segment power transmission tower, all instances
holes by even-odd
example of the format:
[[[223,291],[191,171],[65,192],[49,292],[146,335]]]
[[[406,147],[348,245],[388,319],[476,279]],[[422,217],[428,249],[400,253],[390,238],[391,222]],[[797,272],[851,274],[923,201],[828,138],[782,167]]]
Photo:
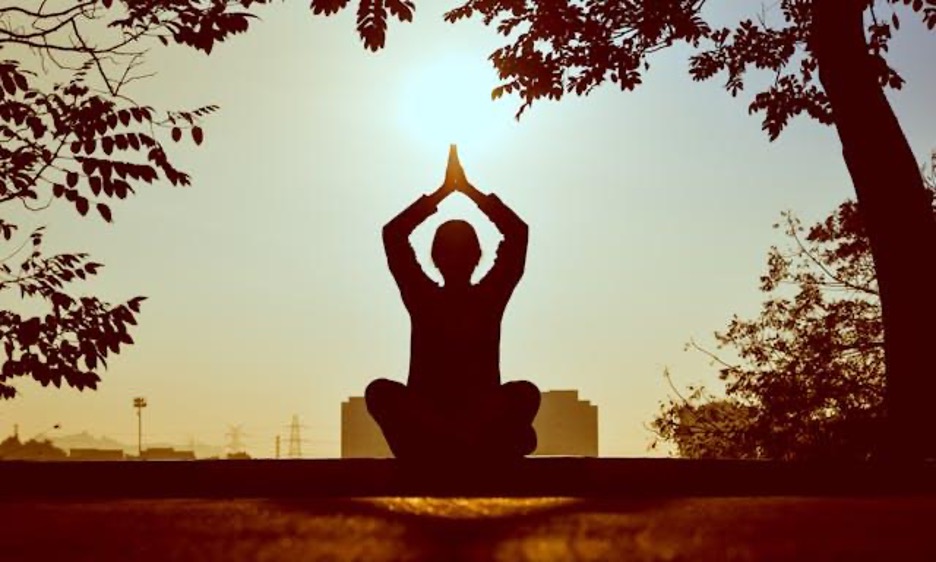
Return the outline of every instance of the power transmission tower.
[[[290,427],[290,432],[288,446],[288,452],[287,456],[290,458],[302,458],[301,443],[301,428],[298,417],[297,415],[293,415]]]
[[[227,448],[231,454],[243,453],[245,448],[243,441],[244,432],[241,424],[234,426],[230,426],[226,434],[228,439]]]

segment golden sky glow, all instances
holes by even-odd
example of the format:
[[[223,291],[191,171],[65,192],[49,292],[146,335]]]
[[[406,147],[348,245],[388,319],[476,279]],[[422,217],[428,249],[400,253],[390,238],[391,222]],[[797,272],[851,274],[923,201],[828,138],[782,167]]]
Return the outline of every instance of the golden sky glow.
[[[705,357],[682,350],[689,337],[711,345],[710,335],[736,313],[749,316],[759,307],[758,282],[767,248],[783,240],[770,227],[784,209],[794,209],[806,222],[821,218],[852,192],[833,129],[798,119],[776,143],[769,143],[757,117],[747,116],[748,97],[730,98],[715,81],[695,85],[686,73],[686,51],[665,52],[655,59],[645,84],[630,94],[603,88],[588,98],[537,104],[516,123],[517,99],[490,101],[489,88],[495,78],[485,59],[500,40],[477,22],[453,26],[441,22],[442,5],[420,3],[413,25],[391,25],[387,50],[371,55],[356,40],[352,12],[333,19],[314,19],[303,2],[269,6],[249,34],[231,39],[209,57],[176,48],[152,51],[149,68],[159,75],[136,86],[139,101],[179,110],[216,102],[223,109],[206,122],[204,146],[184,142],[171,148],[178,164],[195,178],[192,189],[149,188],[113,207],[115,225],[80,218],[63,205],[33,219],[49,225],[48,249],[89,252],[107,266],[89,290],[112,301],[147,295],[134,345],[112,362],[97,393],[44,389],[22,381],[18,400],[0,403],[0,434],[19,424],[26,438],[61,422],[61,435],[83,430],[133,443],[136,430],[132,396],[146,396],[145,431],[150,441],[223,443],[228,424],[243,424],[249,453],[271,456],[276,433],[286,438],[291,415],[301,416],[308,456],[337,456],[340,403],[376,377],[405,378],[409,322],[385,263],[379,228],[412,200],[440,185],[449,142],[457,142],[466,172],[480,190],[496,192],[531,225],[527,270],[505,314],[502,341],[502,370],[506,379],[530,379],[544,390],[571,388],[598,405],[601,454],[643,456],[651,436],[644,427],[669,391],[660,373],[669,364],[676,383],[717,382]],[[905,90],[891,96],[914,151],[922,159],[936,143],[934,37],[917,24],[905,21],[891,48],[894,63],[909,82]],[[418,254],[426,266],[429,236],[443,217],[465,216],[478,227],[484,249],[481,270],[488,268],[497,232],[458,194],[413,235]]]
[[[497,84],[496,72],[484,58],[463,53],[443,52],[435,53],[401,76],[399,87],[400,92],[399,113],[400,126],[413,140],[435,150],[450,143],[457,144],[461,153],[467,155],[478,154],[483,155],[497,149],[502,144],[505,131],[511,124],[510,118],[513,108],[506,104],[491,103],[490,92]]]

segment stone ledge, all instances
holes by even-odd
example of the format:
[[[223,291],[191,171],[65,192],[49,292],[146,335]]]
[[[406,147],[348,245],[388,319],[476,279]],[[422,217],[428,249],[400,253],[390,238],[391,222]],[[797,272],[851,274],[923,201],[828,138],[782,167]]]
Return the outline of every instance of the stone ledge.
[[[632,497],[841,496],[936,495],[936,463],[895,465],[863,463],[793,463],[748,461],[617,458],[538,457],[496,466],[485,466],[466,463],[413,466],[391,459],[251,460],[48,462],[0,461],[0,499],[137,498],[376,497],[385,496],[486,497],[563,497],[628,498]]]

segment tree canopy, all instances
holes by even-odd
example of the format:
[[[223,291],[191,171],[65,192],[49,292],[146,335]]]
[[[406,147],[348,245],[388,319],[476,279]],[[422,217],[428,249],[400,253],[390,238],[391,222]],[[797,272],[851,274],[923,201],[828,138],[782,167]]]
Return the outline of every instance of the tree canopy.
[[[539,99],[559,100],[568,94],[586,95],[606,82],[625,91],[639,87],[655,53],[681,42],[697,50],[690,58],[689,72],[695,81],[724,76],[724,87],[733,97],[743,93],[751,71],[759,70],[772,79],[765,89],[753,95],[748,111],[763,114],[763,128],[775,139],[793,116],[805,113],[823,123],[831,125],[831,105],[818,80],[818,62],[814,50],[814,0],[780,0],[772,12],[760,11],[730,27],[712,25],[705,13],[706,0],[594,0],[583,2],[564,0],[545,2],[534,0],[470,0],[444,14],[450,23],[476,16],[505,38],[505,44],[489,56],[502,82],[491,94],[495,97],[516,92],[522,100],[517,116]],[[900,28],[901,12],[918,17],[932,30],[936,25],[936,3],[932,0],[849,0],[840,4],[855,4],[868,11],[867,37],[876,74],[881,85],[899,89],[905,81],[886,61],[889,40]],[[359,0],[357,7],[357,31],[367,49],[378,50],[385,46],[390,17],[405,22],[412,20],[415,6],[410,0]],[[331,15],[349,6],[349,0],[311,0],[314,14]]]
[[[719,368],[719,379],[725,383],[724,395],[711,395],[702,387],[690,387],[686,396],[674,389],[676,395],[665,403],[650,424],[660,440],[675,444],[680,456],[784,459],[823,458],[867,459],[875,453],[884,417],[885,375],[882,311],[869,241],[855,201],[846,201],[825,219],[806,229],[795,215],[785,211],[779,224],[788,241],[785,247],[772,246],[767,257],[767,269],[759,284],[766,298],[757,317],[749,319],[732,316],[725,330],[714,333],[719,353],[713,353],[693,341],[688,346],[709,356]],[[719,356],[725,352],[737,360],[728,361]],[[936,187],[930,176],[930,195]]]
[[[27,376],[45,385],[69,385],[79,389],[96,387],[109,355],[134,342],[129,333],[144,297],[136,297],[115,306],[94,296],[78,296],[77,284],[97,274],[102,266],[83,252],[45,256],[42,251],[45,226],[21,235],[15,207],[40,213],[58,199],[83,216],[95,215],[110,223],[113,219],[112,202],[127,198],[143,185],[165,182],[173,186],[189,186],[188,174],[174,166],[164,145],[168,140],[181,141],[185,130],[196,145],[204,141],[201,119],[218,109],[212,105],[181,111],[168,111],[138,104],[125,92],[130,83],[148,76],[142,67],[147,49],[153,44],[174,42],[209,54],[217,43],[246,30],[251,17],[245,10],[268,0],[229,2],[193,0],[88,0],[32,3],[0,7],[0,73],[0,204],[6,205],[0,219],[1,244],[6,245],[0,265],[0,293],[14,291],[44,312],[32,315],[0,310],[0,338],[5,356],[0,374],[0,398],[14,397],[13,378]]]

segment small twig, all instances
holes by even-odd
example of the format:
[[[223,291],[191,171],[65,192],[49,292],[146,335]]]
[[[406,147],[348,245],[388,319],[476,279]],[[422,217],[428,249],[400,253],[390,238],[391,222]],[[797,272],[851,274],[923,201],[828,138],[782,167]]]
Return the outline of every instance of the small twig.
[[[672,378],[668,367],[664,367],[663,374],[668,386],[673,392],[685,405],[689,405],[688,401],[680,392],[675,386],[672,380]]]
[[[700,346],[696,343],[694,339],[690,339],[688,346],[702,353],[707,356],[714,361],[723,366],[729,369],[733,370],[739,368],[735,365],[732,365],[726,362],[712,352]]]
[[[68,15],[74,11],[81,11],[85,8],[92,6],[96,0],[87,1],[58,12],[44,13],[43,15],[42,10],[46,2],[44,0],[40,6],[38,11],[31,11],[18,6],[13,6],[4,8],[0,8],[0,15],[7,13],[20,13],[35,18],[55,18]]]
[[[811,261],[829,278],[843,286],[862,293],[878,296],[877,292],[867,287],[862,287],[841,279],[826,267],[804,244],[797,233],[795,228],[791,228],[787,233],[792,237],[803,254]],[[791,227],[794,224],[790,223]]]

